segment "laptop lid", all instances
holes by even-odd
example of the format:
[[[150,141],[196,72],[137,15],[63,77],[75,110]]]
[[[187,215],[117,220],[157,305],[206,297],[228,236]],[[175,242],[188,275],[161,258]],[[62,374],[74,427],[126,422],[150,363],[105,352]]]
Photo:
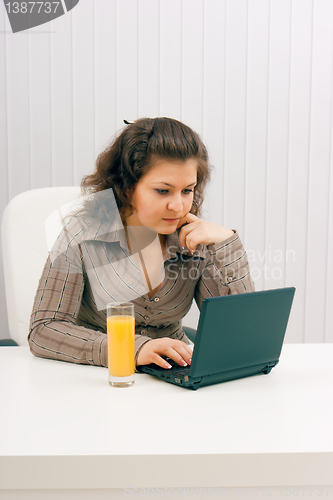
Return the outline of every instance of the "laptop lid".
[[[281,351],[295,290],[293,287],[203,299],[190,371],[190,377],[201,377],[256,365],[264,365],[278,361]]]

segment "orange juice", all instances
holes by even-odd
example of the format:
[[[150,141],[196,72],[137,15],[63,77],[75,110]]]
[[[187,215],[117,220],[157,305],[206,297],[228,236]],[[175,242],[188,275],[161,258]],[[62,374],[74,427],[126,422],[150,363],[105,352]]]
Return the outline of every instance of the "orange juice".
[[[135,317],[124,315],[115,315],[107,318],[107,333],[108,355],[108,364],[109,374],[115,377],[128,377],[134,373],[134,343],[135,321]]]

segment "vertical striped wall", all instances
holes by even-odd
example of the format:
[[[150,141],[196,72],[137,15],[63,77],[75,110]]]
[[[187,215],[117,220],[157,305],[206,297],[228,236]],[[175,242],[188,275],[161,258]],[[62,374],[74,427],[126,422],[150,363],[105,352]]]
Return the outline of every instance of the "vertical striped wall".
[[[121,126],[123,118],[130,120],[145,116],[170,116],[184,121],[199,132],[206,143],[215,169],[206,199],[204,216],[217,223],[238,229],[249,255],[253,276],[258,290],[294,285],[297,289],[287,337],[288,342],[333,342],[333,187],[332,162],[333,7],[332,0],[81,0],[73,10],[56,20],[26,32],[12,34],[3,4],[0,5],[0,213],[12,197],[23,191],[41,187],[79,184],[83,175],[92,171],[96,156]],[[3,326],[5,314],[3,276],[1,268],[0,287],[1,338],[8,335]]]

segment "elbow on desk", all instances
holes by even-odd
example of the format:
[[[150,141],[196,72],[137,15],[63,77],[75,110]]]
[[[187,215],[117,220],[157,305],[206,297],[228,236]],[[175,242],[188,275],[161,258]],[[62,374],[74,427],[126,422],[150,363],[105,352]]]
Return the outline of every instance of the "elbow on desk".
[[[30,328],[30,330],[27,338],[30,351],[34,356],[38,357],[51,358],[50,352],[47,348],[47,346],[45,341],[45,337],[42,333],[43,328],[45,328],[43,324],[38,324],[34,328]]]
[[[107,337],[105,333],[93,330],[64,321],[53,321],[47,320],[47,322],[40,322],[31,328],[28,337],[28,342],[31,353],[35,356],[39,357],[80,364],[85,364],[101,366],[107,367]]]

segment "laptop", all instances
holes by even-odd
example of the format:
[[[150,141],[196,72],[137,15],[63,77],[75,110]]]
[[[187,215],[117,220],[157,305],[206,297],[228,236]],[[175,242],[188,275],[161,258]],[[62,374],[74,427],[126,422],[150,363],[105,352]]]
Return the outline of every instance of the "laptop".
[[[168,362],[172,365],[172,369],[165,369],[153,364],[140,366],[139,371],[158,377],[166,382],[174,384],[184,388],[196,389],[205,386],[260,374],[268,374],[272,369],[278,363],[287,326],[295,291],[293,287],[203,299],[195,341],[191,365],[183,368],[168,358]]]

